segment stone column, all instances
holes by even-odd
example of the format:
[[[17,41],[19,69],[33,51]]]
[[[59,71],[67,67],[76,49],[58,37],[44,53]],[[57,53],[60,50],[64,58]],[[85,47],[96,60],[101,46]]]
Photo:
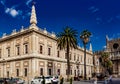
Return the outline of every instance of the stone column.
[[[116,61],[118,62],[118,76],[120,76],[120,62]]]
[[[33,78],[36,74],[35,72],[36,68],[36,62],[35,64],[36,59],[32,59],[32,74]]]
[[[36,37],[34,33],[32,36],[32,53],[36,53],[37,52],[36,47]]]
[[[44,75],[48,75],[48,62],[46,60],[45,63],[44,70],[45,68],[44,72]]]

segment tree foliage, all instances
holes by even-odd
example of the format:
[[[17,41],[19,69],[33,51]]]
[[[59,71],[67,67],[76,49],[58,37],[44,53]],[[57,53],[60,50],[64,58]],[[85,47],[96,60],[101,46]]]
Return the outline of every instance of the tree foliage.
[[[108,52],[103,52],[101,56],[102,61],[102,65],[105,69],[105,70],[109,72],[110,75],[110,70],[112,70],[113,62],[112,64],[112,60],[111,62],[109,55],[110,56]]]
[[[77,46],[77,31],[72,29],[73,28],[71,28],[67,26],[66,26],[63,31],[64,32],[60,32],[57,36],[57,45],[58,49],[63,50],[61,49],[65,49],[67,54],[67,77],[69,78],[67,78],[69,81],[70,69],[70,61],[69,57],[70,59],[69,55],[70,49],[75,48],[76,50]]]

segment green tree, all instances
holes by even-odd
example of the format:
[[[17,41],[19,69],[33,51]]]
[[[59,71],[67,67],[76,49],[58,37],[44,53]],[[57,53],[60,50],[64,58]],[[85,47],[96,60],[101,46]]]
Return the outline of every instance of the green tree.
[[[60,32],[57,36],[57,46],[60,50],[65,49],[66,50],[67,60],[67,78],[69,81],[70,69],[70,59],[69,55],[70,49],[74,48],[75,50],[77,47],[77,31],[72,29],[73,28],[71,28],[67,26],[66,26],[63,31],[64,32]]]
[[[89,30],[84,30],[80,33],[80,37],[83,43],[84,47],[84,80],[88,79],[86,77],[86,45],[89,41],[90,35],[91,37],[91,32],[87,31]]]
[[[109,74],[113,73],[111,71],[113,64],[109,57],[110,56],[108,52],[103,52],[101,56],[102,61],[102,65],[105,71],[103,72],[109,72]]]

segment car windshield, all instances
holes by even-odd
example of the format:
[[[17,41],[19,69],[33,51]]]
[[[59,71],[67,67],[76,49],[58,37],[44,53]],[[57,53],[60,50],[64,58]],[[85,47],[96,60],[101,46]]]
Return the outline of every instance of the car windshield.
[[[45,79],[50,79],[50,77],[45,77]]]
[[[36,77],[33,79],[42,79],[42,77]]]

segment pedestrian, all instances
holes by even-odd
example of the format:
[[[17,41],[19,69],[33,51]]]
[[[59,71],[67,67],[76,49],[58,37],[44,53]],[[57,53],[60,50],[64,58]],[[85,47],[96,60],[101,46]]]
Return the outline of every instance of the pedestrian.
[[[109,80],[110,84],[112,84],[112,75],[110,75]]]
[[[4,84],[8,84],[6,78],[4,80]]]
[[[60,84],[63,84],[64,80],[64,79],[61,74],[60,79]]]
[[[108,82],[107,77],[105,77],[105,79],[104,84],[107,84]]]
[[[45,78],[46,77],[42,76],[43,82],[42,80],[42,84],[45,84]]]
[[[97,84],[97,77],[95,75],[94,80],[94,84]]]

